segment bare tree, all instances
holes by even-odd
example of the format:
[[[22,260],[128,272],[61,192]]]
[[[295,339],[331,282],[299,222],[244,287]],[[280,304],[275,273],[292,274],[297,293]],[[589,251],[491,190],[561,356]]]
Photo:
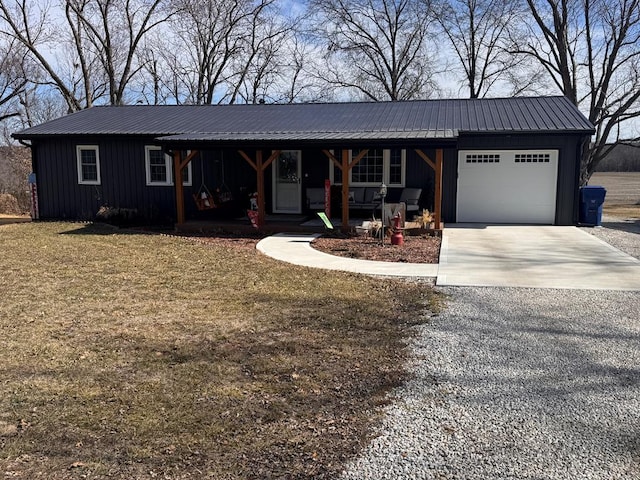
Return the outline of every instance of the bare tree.
[[[287,44],[284,56],[286,63],[281,73],[282,80],[281,84],[282,90],[276,100],[283,103],[290,103],[302,101],[311,102],[328,101],[334,99],[333,90],[327,88],[324,79],[319,79],[316,72],[321,69],[316,67],[317,60],[323,58],[317,46],[304,40],[300,32],[296,32]]]
[[[235,56],[233,69],[234,75],[227,80],[230,88],[229,103],[235,103],[240,98],[247,103],[257,103],[264,100],[281,78],[280,74],[283,69],[283,48],[293,31],[292,25],[284,20],[283,16],[271,11],[267,8],[273,1],[259,6],[249,20],[248,29],[241,47],[241,54]]]
[[[546,70],[548,77],[561,92],[587,113],[589,120],[596,126],[596,134],[591,144],[585,146],[581,169],[581,184],[585,184],[600,162],[615,144],[633,142],[639,138],[624,132],[629,121],[640,117],[640,22],[640,0],[583,0],[579,2],[572,0],[526,0],[533,18],[529,26],[529,43],[513,46],[514,53],[532,58]]]
[[[110,104],[124,104],[128,86],[142,66],[136,62],[139,45],[147,33],[172,15],[161,8],[163,0],[64,0],[59,7],[49,2],[35,2],[28,0],[0,0],[0,28],[26,49],[42,71],[43,82],[56,88],[65,100],[69,111],[74,111],[92,106],[95,101],[105,96]],[[52,57],[47,52],[55,52]]]
[[[174,34],[173,43],[166,53],[164,60],[171,72],[171,78],[166,81],[167,87],[174,94],[176,103],[207,104],[227,102],[238,97],[238,91],[234,95],[235,86],[242,83],[242,70],[248,62],[242,62],[238,71],[239,59],[242,55],[253,53],[246,46],[252,42],[252,35],[258,33],[252,29],[260,25],[262,14],[276,0],[176,0],[178,12],[171,23]],[[234,86],[229,91],[229,85]]]
[[[14,40],[10,38],[4,38],[1,40],[7,40],[0,43],[0,122],[19,115],[20,111],[19,99],[21,94],[23,94],[28,84],[28,75],[26,69],[27,58],[26,60],[23,50],[16,45]]]
[[[136,64],[139,45],[148,32],[171,17],[171,12],[162,11],[162,0],[65,0],[65,11],[77,50],[78,58],[82,63],[86,50],[83,41],[90,44],[90,48],[99,60],[105,77],[110,105],[124,104],[127,88],[132,79],[142,68],[142,64]],[[83,73],[86,67],[82,64]]]
[[[354,90],[370,100],[403,100],[428,96],[434,90],[432,60],[427,51],[426,40],[431,16],[428,2],[416,0],[311,0],[316,29],[321,33],[321,39],[327,46],[326,63],[318,75],[332,85]]]
[[[477,98],[486,96],[498,82],[507,81],[510,72],[517,67],[518,58],[508,53],[505,48],[509,39],[508,30],[520,14],[518,10],[520,3],[513,0],[452,0],[441,2],[436,8],[436,19],[449,43],[464,74],[464,82],[469,98]]]
[[[9,207],[13,204],[17,211],[0,212],[1,213],[23,213],[29,210],[30,204],[30,197],[28,193],[28,186],[27,181],[28,175],[31,170],[31,156],[28,148],[12,145],[14,146],[0,146],[0,194],[5,194],[5,208]]]

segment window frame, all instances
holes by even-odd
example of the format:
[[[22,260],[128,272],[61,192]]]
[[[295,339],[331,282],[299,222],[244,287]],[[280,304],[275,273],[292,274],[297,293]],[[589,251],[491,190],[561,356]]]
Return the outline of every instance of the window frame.
[[[193,182],[192,166],[193,160],[189,162],[185,168],[187,170],[188,180],[184,180],[184,171],[183,174],[183,186],[188,186],[188,187],[192,186]],[[186,150],[186,156],[188,156],[191,152],[191,150]],[[199,160],[202,161],[201,157]]]
[[[101,174],[99,150],[99,145],[76,145],[77,174],[78,184],[83,185],[101,185]],[[86,151],[86,150],[95,152],[96,164],[96,168],[97,174],[95,180],[88,180],[84,179],[83,172],[82,151]]]
[[[174,186],[174,181],[173,174],[174,176],[173,158],[169,155],[165,153],[164,155],[165,161],[165,165],[168,169],[170,180],[169,182],[151,182],[150,175],[151,177],[150,166],[150,158],[149,151],[154,150],[162,150],[161,147],[154,145],[145,145],[145,177],[147,186]],[[185,180],[183,175],[183,186],[190,187],[193,185],[193,175],[192,166],[193,160],[187,164],[185,168],[189,179]],[[191,150],[187,150],[186,153],[187,157],[191,152]]]
[[[173,158],[169,154],[164,153],[165,168],[167,169],[167,180],[163,182],[151,181],[150,151],[162,151],[162,147],[154,145],[145,145],[145,174],[146,186],[174,186]],[[193,183],[192,162],[188,162],[190,163],[185,167],[187,170],[188,179],[183,181],[183,186],[191,187]],[[187,150],[187,156],[191,151]]]
[[[162,147],[153,145],[145,145],[145,170],[146,186],[173,186],[174,182],[173,181],[172,166],[171,157],[163,152],[164,164],[166,171],[166,177],[165,181],[152,181],[151,176],[151,167],[150,160],[151,158],[150,151],[162,151]]]
[[[406,148],[394,148],[401,151],[401,183],[390,183],[391,151],[395,149],[385,148],[383,149],[383,175],[382,182],[389,187],[394,188],[404,188],[406,185]],[[353,182],[352,177],[352,169],[349,170],[349,185],[355,187],[365,187],[380,186],[380,182]],[[329,160],[329,178],[332,185],[341,185],[343,182],[335,182],[335,172],[337,168],[331,160]],[[354,155],[352,148],[349,151],[349,162],[351,162]],[[333,150],[330,151],[333,155]]]

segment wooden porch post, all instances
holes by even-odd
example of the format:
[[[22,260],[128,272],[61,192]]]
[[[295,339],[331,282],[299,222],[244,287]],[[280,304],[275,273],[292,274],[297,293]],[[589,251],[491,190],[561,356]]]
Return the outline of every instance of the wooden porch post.
[[[341,230],[344,232],[348,232],[349,228],[349,150],[343,149],[341,157],[342,183],[342,223]]]
[[[257,186],[257,190],[258,218],[258,224],[259,228],[264,226],[266,217],[265,204],[264,170],[262,152],[262,150],[257,150],[256,153]]]
[[[274,150],[267,160],[263,162],[263,157],[262,150],[258,149],[256,152],[256,157],[254,162],[243,150],[238,150],[238,152],[251,166],[256,171],[257,177],[257,191],[258,217],[257,222],[259,229],[264,225],[266,216],[265,207],[265,195],[264,172],[280,154],[281,150]]]
[[[436,230],[441,230],[442,202],[443,167],[443,149],[439,147],[436,151],[435,185],[435,195],[434,206],[435,210],[434,215],[434,225]]]
[[[434,213],[433,211],[434,227],[437,230],[441,230],[442,226],[441,220],[442,216],[441,208],[442,208],[443,169],[443,149],[439,147],[436,151],[436,159],[435,164],[421,149],[415,149],[415,151],[434,171]]]
[[[184,196],[182,169],[182,152],[179,150],[173,150],[174,177],[176,198],[176,206],[177,224],[179,225],[184,223],[185,219]]]
[[[368,152],[368,149],[361,150],[349,163],[350,150],[346,149],[342,149],[341,159],[340,163],[329,150],[323,150],[324,154],[342,171],[342,223],[341,230],[345,232],[349,231],[349,174],[352,168],[360,162]]]
[[[190,154],[183,160],[181,150],[174,150],[173,153],[174,177],[176,197],[176,217],[177,224],[181,224],[185,221],[184,198],[183,176],[182,174],[183,170],[199,152],[196,150],[192,150]]]

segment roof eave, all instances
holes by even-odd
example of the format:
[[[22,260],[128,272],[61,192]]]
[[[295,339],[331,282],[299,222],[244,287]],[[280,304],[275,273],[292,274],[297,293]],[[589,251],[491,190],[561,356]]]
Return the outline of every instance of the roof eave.
[[[497,130],[475,131],[460,131],[459,136],[486,136],[509,135],[524,135],[528,134],[533,135],[591,135],[595,134],[595,128],[575,129],[551,130]]]

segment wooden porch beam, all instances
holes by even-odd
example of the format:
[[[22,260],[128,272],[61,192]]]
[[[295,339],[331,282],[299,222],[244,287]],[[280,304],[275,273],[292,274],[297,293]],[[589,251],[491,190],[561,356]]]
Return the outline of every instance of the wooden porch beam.
[[[193,159],[199,152],[198,150],[192,150],[187,156],[181,163],[181,170],[185,168]]]
[[[351,169],[362,160],[363,157],[368,153],[369,149],[366,149],[359,152],[357,156],[352,159],[351,163],[347,163],[349,169]],[[343,165],[330,151],[325,149],[323,152],[334,164],[337,167],[341,170],[343,170]]]
[[[185,221],[184,192],[182,170],[182,154],[180,150],[173,151],[174,169],[174,179],[176,199],[176,220],[178,225],[183,224]]]
[[[282,150],[274,150],[267,160],[263,165],[263,170],[264,170],[269,167],[276,158],[280,155],[281,151]]]
[[[259,169],[258,168],[255,162],[242,150],[238,150],[238,152],[250,165],[253,169],[257,171]]]
[[[361,161],[364,156],[369,152],[369,149],[365,149],[361,151],[360,151],[356,157],[352,159],[351,163],[350,163],[348,168],[350,170]]]
[[[415,149],[415,151],[431,168],[435,171],[436,169],[436,165],[423,151],[419,149]]]
[[[335,166],[341,170],[342,170],[342,165],[338,160],[333,154],[333,153],[328,150],[325,149],[321,151],[332,161]]]

